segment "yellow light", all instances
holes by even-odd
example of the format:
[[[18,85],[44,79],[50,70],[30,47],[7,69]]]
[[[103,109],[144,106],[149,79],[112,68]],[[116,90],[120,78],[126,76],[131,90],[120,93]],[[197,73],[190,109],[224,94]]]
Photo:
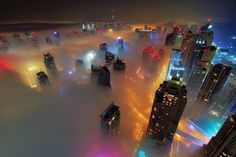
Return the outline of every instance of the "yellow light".
[[[28,71],[34,71],[38,70],[38,67],[34,66],[32,66],[28,68]]]

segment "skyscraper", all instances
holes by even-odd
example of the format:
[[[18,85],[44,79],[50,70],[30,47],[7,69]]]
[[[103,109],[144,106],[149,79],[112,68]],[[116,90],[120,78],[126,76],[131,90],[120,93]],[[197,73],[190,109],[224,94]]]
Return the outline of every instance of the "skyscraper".
[[[188,31],[184,39],[183,39],[181,47],[181,51],[183,52],[183,65],[186,66],[190,57],[191,56],[194,49],[194,47],[195,35],[190,31]]]
[[[48,73],[53,75],[54,76],[58,75],[57,74],[57,68],[53,57],[50,53],[46,53],[45,55],[44,53],[44,62],[47,72]]]
[[[216,48],[213,46],[211,46],[213,39],[214,33],[211,31],[212,25],[211,23],[207,23],[206,25],[202,26],[199,33],[198,34],[194,34],[190,31],[187,33],[183,41],[181,46],[181,50],[183,53],[183,62],[185,69],[185,76],[184,78],[186,82],[188,82],[189,76],[193,68],[197,62],[208,62],[207,66],[208,65],[210,65],[210,63],[215,53]]]
[[[196,69],[198,69],[199,65],[206,69],[206,73],[209,72],[210,69],[212,65],[211,62],[215,54],[216,48],[215,46],[200,46],[192,53],[191,60],[187,66],[186,65],[185,76],[185,80],[187,83],[191,83],[192,81],[192,76]]]
[[[201,157],[235,157],[236,155],[236,114],[231,116],[230,116],[224,123],[220,130],[219,131],[216,135],[217,136],[212,137],[208,144],[203,146],[202,151],[203,149]]]
[[[211,110],[217,111],[219,114],[220,115],[224,115],[226,116],[225,117],[229,116],[224,114],[226,114],[227,110],[229,110],[229,109],[232,104],[233,103],[231,103],[236,96],[236,76],[234,71],[232,70],[230,75],[229,76],[222,89],[219,93],[220,96],[217,96],[212,102],[211,106]]]
[[[105,66],[104,66],[100,69],[99,73],[98,82],[99,85],[104,86],[111,86],[110,81],[110,73],[109,69]]]
[[[181,85],[181,84],[180,80],[176,78],[172,78],[172,80],[168,81],[164,81],[156,92],[148,125],[146,136],[147,142],[154,145],[159,144],[164,144],[168,141],[166,140],[172,141],[173,137],[175,133],[180,119],[184,110],[185,106],[187,102],[187,98],[186,97],[187,91],[184,85]]]
[[[205,46],[207,47],[202,47],[201,50],[200,58],[199,61],[204,62],[211,63],[212,60],[215,54],[217,48],[214,46]]]
[[[202,114],[204,110],[206,111],[209,107],[212,101],[212,100],[215,96],[221,89],[229,75],[231,70],[231,67],[228,66],[223,64],[218,64],[214,65],[206,77],[202,85],[199,93],[196,99],[195,107],[194,112],[197,113],[197,117],[198,117]]]
[[[106,135],[113,135],[119,133],[120,123],[120,111],[118,106],[117,106],[112,102],[101,115],[100,118],[101,116],[101,129],[103,134]]]
[[[208,23],[202,26],[201,29],[200,36],[202,40],[203,38],[202,42],[203,40],[206,45],[207,46],[211,46],[213,41],[214,33],[212,30],[212,24],[213,23],[209,22]]]
[[[172,53],[169,64],[166,76],[166,80],[168,81],[169,80],[173,77],[177,77],[181,79],[182,81],[184,74],[184,67],[182,63],[182,52],[178,49],[172,49]]]
[[[199,62],[199,63],[195,65],[190,75],[189,80],[187,83],[188,94],[189,102],[192,103],[196,97],[199,92],[200,89],[204,79],[207,73],[207,69],[205,67],[205,63],[201,62]]]
[[[179,26],[174,26],[173,31],[172,33],[167,34],[166,38],[165,45],[175,45],[182,42],[182,32],[180,30]]]

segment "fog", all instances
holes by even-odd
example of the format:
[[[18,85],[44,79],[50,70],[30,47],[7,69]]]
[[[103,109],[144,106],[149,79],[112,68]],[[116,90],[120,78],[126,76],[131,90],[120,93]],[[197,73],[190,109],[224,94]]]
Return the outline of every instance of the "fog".
[[[112,32],[108,33],[87,36],[75,37],[63,36],[60,46],[54,45],[50,46],[44,43],[42,38],[38,49],[31,46],[25,46],[22,48],[12,48],[7,52],[0,52],[0,60],[9,64],[7,69],[0,69],[0,156],[3,157],[129,157],[134,156],[138,146],[140,137],[145,131],[149,116],[155,91],[164,80],[170,53],[170,48],[165,47],[166,54],[158,63],[145,65],[142,62],[142,50],[147,44],[139,40],[133,32]],[[104,64],[104,56],[98,51],[99,43],[104,42],[110,43],[116,40],[117,36],[122,36],[125,41],[129,43],[129,47],[125,50],[125,54],[119,57],[126,60],[126,68],[125,72],[114,72],[111,65],[109,68],[111,73],[111,88],[99,87],[96,82],[96,76],[91,76],[90,68],[90,64],[86,59],[86,55],[88,51],[92,50],[96,52],[95,64]],[[100,123],[100,115],[113,100],[120,107],[121,113],[121,125],[120,134],[115,137],[104,139],[101,136]],[[59,75],[57,79],[49,76],[51,87],[43,87],[31,88],[30,83],[37,83],[35,76],[29,73],[28,68],[32,66],[37,66],[37,71],[45,69],[43,62],[43,53],[50,52],[54,57],[58,69]],[[84,72],[76,72],[74,69],[75,60],[80,58],[85,61],[86,69]],[[158,45],[163,46],[163,38],[158,38]],[[48,31],[37,32],[40,36],[44,36]],[[186,153],[186,150],[182,149],[177,153]],[[143,73],[145,78],[140,77]]]

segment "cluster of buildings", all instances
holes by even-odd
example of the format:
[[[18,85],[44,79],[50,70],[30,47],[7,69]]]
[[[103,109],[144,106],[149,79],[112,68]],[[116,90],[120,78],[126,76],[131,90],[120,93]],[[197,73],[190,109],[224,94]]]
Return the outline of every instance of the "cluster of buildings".
[[[156,91],[146,132],[143,137],[140,147],[148,147],[156,149],[157,146],[163,151],[165,146],[169,147],[173,140],[180,120],[184,111],[187,106],[191,108],[191,113],[188,115],[193,122],[201,122],[202,117],[210,113],[210,110],[218,108],[214,113],[221,113],[214,115],[226,118],[224,123],[216,135],[212,137],[208,144],[204,145],[201,149],[199,156],[204,157],[232,157],[236,156],[236,92],[235,71],[232,64],[227,64],[223,59],[215,58],[216,53],[220,51],[212,44],[214,35],[213,31],[211,29],[213,25],[209,22],[200,28],[199,32],[195,33],[191,31],[186,32],[175,26],[172,33],[168,34],[166,38],[166,45],[175,47],[179,45],[179,49],[173,47],[165,80]],[[102,133],[106,135],[111,135],[118,134],[120,130],[120,112],[119,107],[112,103],[104,112],[101,116],[101,125]],[[142,30],[138,29],[136,31],[141,37],[147,38],[153,30],[146,27]]]
[[[214,34],[212,30],[212,24],[209,22],[200,28],[199,32],[195,34],[191,31],[184,33],[178,27],[174,27],[174,31],[166,36],[166,45],[175,46],[181,40],[180,49],[172,49],[172,53],[166,75],[166,79],[156,91],[147,129],[144,140],[149,146],[162,146],[172,141],[185,107],[188,102],[188,107],[191,107],[191,112],[189,116],[194,122],[200,122],[203,116],[209,114],[210,109],[219,108],[216,112],[220,113],[216,116],[228,117],[219,131],[208,143],[202,147],[200,156],[205,157],[235,157],[236,155],[236,95],[234,67],[233,67],[225,62],[218,62],[213,65],[213,59],[217,50],[217,49],[213,44],[212,46]],[[184,38],[180,39],[184,34]]]

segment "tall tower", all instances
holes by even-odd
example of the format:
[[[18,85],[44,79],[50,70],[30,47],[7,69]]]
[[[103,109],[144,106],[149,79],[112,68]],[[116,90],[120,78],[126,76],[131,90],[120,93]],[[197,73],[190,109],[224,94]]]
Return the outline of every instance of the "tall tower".
[[[221,89],[229,75],[232,68],[226,65],[222,64],[218,64],[214,65],[206,77],[202,85],[199,93],[196,99],[195,109],[194,112],[199,114],[196,116],[199,117],[203,112],[203,111],[208,109],[212,101],[212,100],[215,96]]]
[[[203,146],[202,151],[203,149],[201,157],[235,157],[236,155],[236,114],[231,116],[230,116],[224,123],[220,130],[219,131],[216,135],[217,136],[212,137],[208,144]]]
[[[187,102],[187,98],[186,97],[187,91],[184,85],[181,85],[181,84],[180,80],[176,78],[172,78],[172,80],[168,81],[164,81],[156,92],[153,104],[151,113],[147,130],[146,135],[147,142],[154,145],[159,144],[164,144],[168,141],[166,140],[172,141],[173,137],[175,133],[180,119],[184,110],[185,106]]]

